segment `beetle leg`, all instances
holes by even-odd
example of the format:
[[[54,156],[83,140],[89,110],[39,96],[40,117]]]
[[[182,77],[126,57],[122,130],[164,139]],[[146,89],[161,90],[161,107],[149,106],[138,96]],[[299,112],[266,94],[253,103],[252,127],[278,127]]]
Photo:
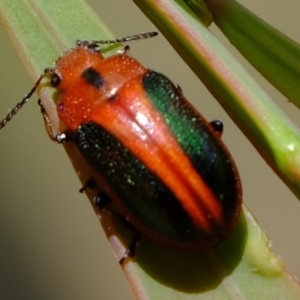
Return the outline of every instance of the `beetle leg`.
[[[102,190],[99,188],[96,182],[93,178],[89,178],[83,186],[78,192],[82,193],[87,189],[97,189],[99,190],[98,194],[94,197],[93,201],[95,205],[105,213],[109,213],[108,214],[113,216],[118,219],[128,228],[134,233],[132,238],[125,252],[123,257],[119,260],[120,265],[123,265],[128,258],[133,258],[135,255],[139,240],[140,240],[142,234],[122,215],[117,213],[118,212],[111,211],[105,208],[104,208],[107,204],[111,202],[111,198]]]
[[[92,178],[90,178],[90,179],[86,181],[84,185],[83,184],[82,188],[80,188],[79,192],[82,193],[87,189],[95,189],[97,185],[94,179]]]
[[[100,190],[100,191],[96,197],[94,197],[93,201],[97,207],[99,207],[103,212],[113,216],[114,217],[118,219],[128,228],[132,231],[134,232],[134,234],[125,252],[123,257],[119,260],[119,265],[123,265],[128,258],[133,258],[135,255],[138,244],[139,241],[141,237],[141,233],[122,215],[104,208],[105,205],[111,202],[110,198],[105,192]],[[87,188],[92,188],[92,189],[97,187],[95,180],[91,178],[85,184],[80,190],[80,192],[82,192]]]
[[[103,210],[104,206],[106,206],[109,202],[110,204],[111,200],[109,196],[103,191],[101,191],[94,197],[93,201],[96,206]]]
[[[116,213],[112,213],[113,216],[117,218],[129,229],[133,232],[133,235],[129,244],[123,256],[119,261],[119,263],[122,267],[125,264],[127,259],[134,258],[138,245],[139,242],[142,236],[142,233],[131,223],[122,215],[120,215]]]
[[[46,131],[51,140],[56,142],[60,144],[68,142],[73,140],[71,135],[67,133],[62,133],[55,135],[53,133],[53,128],[52,123],[43,105],[42,104],[40,98],[38,101],[38,105],[39,105],[41,109],[41,113],[43,118]]]
[[[46,131],[48,135],[52,141],[56,141],[55,136],[53,134],[52,128],[52,124],[50,118],[49,118],[43,105],[41,102],[40,98],[38,101],[38,105],[40,106],[41,112],[43,118]]]
[[[83,193],[86,189],[98,189],[99,191],[97,195],[93,198],[93,202],[96,206],[102,210],[106,204],[110,203],[111,201],[110,197],[102,190],[99,188],[96,182],[93,178],[88,179],[81,189],[80,187],[79,193]],[[110,212],[109,212],[110,214],[112,213]]]
[[[210,123],[213,130],[220,136],[222,135],[223,131],[223,123],[219,120],[213,120],[215,121],[211,121]]]
[[[135,256],[137,247],[142,235],[141,234],[139,231],[136,231],[132,238],[128,247],[125,252],[124,256],[119,260],[119,264],[122,265],[123,265],[125,261],[129,258],[133,258]]]

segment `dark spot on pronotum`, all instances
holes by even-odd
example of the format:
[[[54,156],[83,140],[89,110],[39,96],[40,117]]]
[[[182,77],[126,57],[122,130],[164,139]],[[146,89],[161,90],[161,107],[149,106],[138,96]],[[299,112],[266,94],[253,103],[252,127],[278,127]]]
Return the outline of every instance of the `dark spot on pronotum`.
[[[82,77],[90,84],[96,88],[102,88],[100,87],[104,84],[104,80],[103,77],[99,74],[100,73],[91,67],[86,69],[85,69],[82,74]]]

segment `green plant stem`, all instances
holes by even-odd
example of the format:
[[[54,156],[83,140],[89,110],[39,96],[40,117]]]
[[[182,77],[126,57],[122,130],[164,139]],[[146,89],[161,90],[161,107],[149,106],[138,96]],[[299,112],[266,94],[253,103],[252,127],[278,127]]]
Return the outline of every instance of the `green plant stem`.
[[[242,5],[236,1],[222,1],[222,3],[209,0],[205,0],[213,14],[215,23],[224,34],[230,41],[241,53],[261,74],[296,106],[300,107],[300,90],[299,86],[300,68],[300,45],[252,13]]]

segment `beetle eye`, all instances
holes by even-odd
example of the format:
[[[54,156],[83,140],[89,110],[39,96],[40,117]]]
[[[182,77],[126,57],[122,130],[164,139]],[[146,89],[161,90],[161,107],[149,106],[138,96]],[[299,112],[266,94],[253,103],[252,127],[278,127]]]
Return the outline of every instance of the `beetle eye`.
[[[54,73],[51,78],[51,85],[54,87],[58,87],[61,82],[61,78],[55,73]]]

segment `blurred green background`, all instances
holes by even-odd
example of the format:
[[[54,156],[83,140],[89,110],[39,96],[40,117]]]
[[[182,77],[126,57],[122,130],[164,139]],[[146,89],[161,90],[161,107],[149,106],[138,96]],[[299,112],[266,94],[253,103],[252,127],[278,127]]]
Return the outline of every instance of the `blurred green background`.
[[[14,300],[57,299],[71,300],[91,299],[133,299],[119,266],[113,255],[96,218],[85,196],[77,193],[81,185],[62,147],[51,142],[45,132],[35,97],[0,135],[0,187],[0,299]],[[300,248],[299,230],[300,226],[300,203],[265,163],[204,87],[163,38],[160,36],[151,40],[131,44],[131,55],[140,60],[144,65],[163,73],[180,85],[188,99],[193,102],[208,120],[221,119],[224,123],[225,129],[223,137],[238,166],[243,184],[244,202],[253,213],[271,240],[275,252],[282,257],[288,269],[299,278],[300,274],[300,264],[298,256]],[[1,94],[0,115],[4,116],[9,108],[14,106],[33,85],[27,76],[5,34],[1,28],[0,33],[1,54],[0,59],[0,88]],[[89,0],[90,4],[105,21],[117,37],[156,29],[131,1],[125,0],[95,1]],[[240,2],[271,24],[297,41],[300,41],[298,21],[300,8],[300,2],[289,0],[278,2],[271,1],[245,0]],[[249,66],[222,36],[214,25],[210,29],[223,40],[228,47],[272,97],[277,104],[299,125],[299,111],[275,90]]]

